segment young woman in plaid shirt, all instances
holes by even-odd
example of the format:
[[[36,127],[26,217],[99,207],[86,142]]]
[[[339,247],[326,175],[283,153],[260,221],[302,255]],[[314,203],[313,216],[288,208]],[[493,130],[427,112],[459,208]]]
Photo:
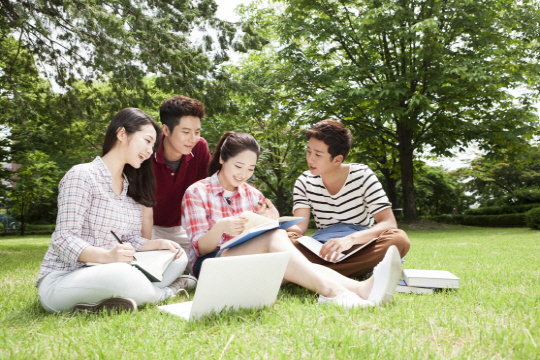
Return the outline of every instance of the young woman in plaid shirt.
[[[89,163],[74,166],[59,183],[58,211],[56,227],[41,267],[37,283],[41,304],[48,311],[90,310],[115,309],[135,310],[137,306],[144,303],[160,301],[175,295],[183,288],[188,287],[188,279],[181,276],[187,264],[187,257],[181,252],[168,268],[161,283],[151,283],[143,273],[130,265],[136,251],[166,249],[176,252],[180,245],[168,240],[147,240],[141,236],[142,216],[142,206],[153,206],[154,200],[155,182],[151,162],[147,160],[155,149],[160,129],[151,117],[135,107],[121,110],[113,119],[105,135],[102,156]],[[104,265],[85,267],[86,262],[104,263]],[[121,239],[116,240],[112,231]]]
[[[228,132],[219,141],[210,164],[209,173],[213,175],[190,186],[185,193],[182,204],[182,220],[191,243],[189,255],[195,276],[199,274],[202,262],[207,258],[276,252],[290,252],[290,258],[283,280],[295,283],[320,294],[319,303],[334,303],[346,308],[378,305],[388,299],[384,294],[394,289],[388,289],[392,277],[397,271],[401,271],[400,258],[397,249],[390,250],[380,266],[383,274],[375,281],[371,278],[363,282],[352,280],[326,267],[309,262],[292,244],[284,230],[276,230],[268,232],[237,246],[221,251],[220,247],[224,242],[241,233],[247,220],[238,215],[245,211],[252,211],[276,220],[279,216],[277,208],[256,189],[245,183],[253,174],[260,152],[259,145],[251,134]]]

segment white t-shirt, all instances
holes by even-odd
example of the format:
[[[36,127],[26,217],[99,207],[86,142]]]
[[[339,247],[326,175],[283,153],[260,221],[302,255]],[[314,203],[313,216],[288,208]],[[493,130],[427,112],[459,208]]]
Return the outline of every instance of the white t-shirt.
[[[304,172],[296,181],[293,196],[293,211],[299,208],[309,208],[315,217],[317,228],[322,229],[339,223],[343,223],[369,227],[373,226],[374,220],[372,215],[392,206],[391,205],[381,184],[374,173],[367,165],[352,163],[349,168],[349,173],[344,185],[336,195],[331,195],[323,184],[321,176],[314,176],[308,171]]]

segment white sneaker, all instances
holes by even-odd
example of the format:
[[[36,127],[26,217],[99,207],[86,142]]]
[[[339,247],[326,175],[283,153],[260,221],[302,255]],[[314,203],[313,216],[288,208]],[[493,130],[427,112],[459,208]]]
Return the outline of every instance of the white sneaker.
[[[318,302],[322,304],[335,304],[343,307],[347,309],[354,307],[369,307],[375,305],[370,301],[368,301],[361,298],[356,294],[350,291],[347,291],[337,296],[332,298],[328,298],[322,295],[319,295]]]
[[[368,299],[377,305],[390,302],[395,292],[396,287],[401,277],[402,271],[400,254],[396,246],[392,245],[387,251],[383,259],[373,270],[374,283]]]

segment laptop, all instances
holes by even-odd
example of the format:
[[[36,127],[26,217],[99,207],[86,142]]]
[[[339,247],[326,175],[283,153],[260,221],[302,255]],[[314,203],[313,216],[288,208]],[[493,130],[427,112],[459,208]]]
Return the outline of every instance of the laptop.
[[[227,307],[236,310],[242,308],[255,309],[270,305],[275,302],[285,271],[290,255],[289,253],[281,252],[276,253],[249,255],[207,259],[203,262],[196,290],[193,301],[168,305],[158,306],[160,310],[182,317],[187,320],[196,320],[213,312],[219,312]]]

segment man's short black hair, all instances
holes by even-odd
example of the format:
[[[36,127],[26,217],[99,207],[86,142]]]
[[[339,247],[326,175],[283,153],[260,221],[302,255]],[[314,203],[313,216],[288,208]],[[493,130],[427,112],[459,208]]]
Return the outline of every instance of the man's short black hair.
[[[325,143],[328,147],[328,151],[332,159],[339,155],[343,155],[343,161],[345,161],[352,146],[352,136],[351,131],[344,126],[341,122],[330,119],[326,119],[317,123],[306,132],[306,136],[308,140],[312,137]]]
[[[204,107],[201,101],[184,96],[175,96],[167,99],[161,104],[160,111],[160,119],[162,124],[167,126],[172,133],[174,127],[178,125],[182,117],[187,116],[194,116],[202,120],[205,114]]]

